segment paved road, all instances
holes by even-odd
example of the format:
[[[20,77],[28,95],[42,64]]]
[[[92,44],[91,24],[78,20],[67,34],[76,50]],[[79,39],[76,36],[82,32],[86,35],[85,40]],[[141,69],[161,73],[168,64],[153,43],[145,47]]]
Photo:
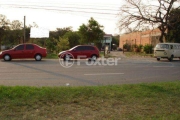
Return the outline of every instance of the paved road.
[[[93,65],[88,65],[91,64],[84,60],[79,61],[75,61],[71,68],[64,68],[61,64],[60,66],[59,60],[44,59],[39,62],[33,60],[35,59],[29,60],[13,60],[10,62],[4,62],[2,59],[0,62],[0,85],[13,85],[44,86],[64,86],[68,85],[73,86],[87,86],[85,85],[92,86],[103,85],[122,84],[137,83],[146,82],[165,81],[180,80],[180,62],[178,59],[170,63],[168,60],[163,60],[159,62],[154,58],[128,58],[121,56],[121,60],[117,55],[117,63],[113,63],[115,59],[105,60],[101,60],[97,63],[93,63]],[[63,65],[71,65],[72,61],[68,64]]]

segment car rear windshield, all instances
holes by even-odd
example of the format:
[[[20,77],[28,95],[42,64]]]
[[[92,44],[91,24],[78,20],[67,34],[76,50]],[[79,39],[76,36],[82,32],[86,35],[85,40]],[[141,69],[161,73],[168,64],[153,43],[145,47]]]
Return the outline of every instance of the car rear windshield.
[[[169,45],[167,44],[158,44],[157,43],[156,48],[166,49],[169,49]]]

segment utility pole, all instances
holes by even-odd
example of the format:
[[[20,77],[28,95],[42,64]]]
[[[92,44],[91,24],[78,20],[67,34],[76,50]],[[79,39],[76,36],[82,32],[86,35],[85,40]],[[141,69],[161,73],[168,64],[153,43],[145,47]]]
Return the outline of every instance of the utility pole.
[[[25,37],[26,39],[25,33],[26,35],[25,26],[26,16],[24,16],[24,35],[23,44],[25,41]]]

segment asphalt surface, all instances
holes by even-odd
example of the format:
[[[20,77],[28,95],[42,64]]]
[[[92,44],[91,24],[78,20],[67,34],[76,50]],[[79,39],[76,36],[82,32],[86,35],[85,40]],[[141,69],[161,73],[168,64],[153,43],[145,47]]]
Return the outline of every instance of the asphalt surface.
[[[155,58],[129,58],[125,57],[122,53],[118,53],[114,52],[116,56],[115,58],[107,59],[100,59],[96,62],[89,62],[85,60],[71,61],[67,63],[63,63],[63,61],[56,59],[44,59],[41,61],[35,61],[34,59],[22,60],[14,60],[7,62],[0,60],[0,85],[17,86],[15,85],[26,86],[98,86],[105,85],[122,84],[143,83],[152,82],[167,81],[171,81],[180,80],[180,59],[175,59],[172,63],[165,59],[157,62]]]

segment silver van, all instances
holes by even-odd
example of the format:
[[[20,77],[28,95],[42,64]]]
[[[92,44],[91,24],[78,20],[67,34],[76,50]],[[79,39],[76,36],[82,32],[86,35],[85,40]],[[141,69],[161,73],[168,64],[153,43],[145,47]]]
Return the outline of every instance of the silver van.
[[[180,43],[159,43],[155,46],[154,51],[154,57],[157,58],[158,62],[161,58],[166,58],[170,61],[172,61],[174,57],[175,58],[179,58],[180,60]]]

